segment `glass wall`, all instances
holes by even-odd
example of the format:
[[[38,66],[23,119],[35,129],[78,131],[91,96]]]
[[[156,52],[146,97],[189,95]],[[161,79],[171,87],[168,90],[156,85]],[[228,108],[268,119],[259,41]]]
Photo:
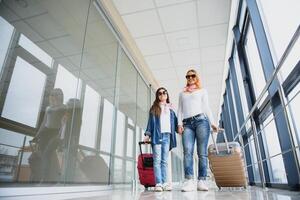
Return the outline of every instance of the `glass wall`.
[[[102,184],[121,183],[129,183],[136,178],[136,157],[139,152],[137,142],[141,140],[145,129],[149,111],[151,89],[138,72],[100,12],[97,1],[92,0],[72,1],[59,0],[55,1],[13,1],[5,0],[0,2],[0,75],[0,183],[7,183],[46,183],[98,183]]]
[[[293,36],[299,28],[299,19],[296,14],[300,7],[299,1],[281,2],[283,1],[256,0],[258,1],[240,1],[240,15],[236,22],[234,29],[234,39],[232,52],[229,61],[234,60],[228,75],[228,78],[232,77],[232,72],[235,72],[237,80],[231,79],[231,85],[238,86],[242,110],[245,117],[249,115],[249,110],[253,111],[244,127],[239,123],[240,129],[246,127],[247,132],[242,131],[239,136],[245,143],[244,149],[247,166],[249,184],[254,185],[264,185],[270,187],[289,187],[295,189],[300,182],[298,174],[300,168],[299,133],[299,123],[300,117],[296,110],[299,110],[300,103],[299,94],[300,90],[299,81],[300,71],[299,58],[299,50],[300,44],[299,35],[296,35],[296,39],[285,60],[282,64],[280,71],[274,78],[272,85],[264,95],[256,108],[252,107],[266,85],[266,79],[264,74],[270,74],[274,73],[279,61],[291,40]],[[236,108],[238,97],[228,98],[224,94],[224,102],[235,105]],[[226,116],[239,117],[234,110],[231,112],[223,109],[220,116]],[[229,128],[230,122],[223,119],[224,126]],[[230,88],[226,88],[225,94],[229,93]],[[277,15],[279,13],[285,13],[284,17]]]

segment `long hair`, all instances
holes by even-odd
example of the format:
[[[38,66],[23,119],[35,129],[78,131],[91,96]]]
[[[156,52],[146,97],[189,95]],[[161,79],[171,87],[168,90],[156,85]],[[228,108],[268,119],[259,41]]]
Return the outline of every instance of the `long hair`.
[[[156,98],[154,102],[153,103],[153,104],[150,109],[150,113],[154,114],[156,116],[160,116],[161,112],[161,108],[159,104],[160,103],[159,96],[159,91],[163,89],[163,90],[168,91],[163,87],[161,87],[157,89],[156,94]],[[170,103],[169,96],[168,92],[167,95],[167,97],[166,102],[169,103]]]
[[[200,78],[196,70],[192,69],[191,69],[187,71],[186,76],[189,72],[193,72],[196,76],[196,83],[195,84],[198,89],[201,89],[202,88],[202,84],[201,83]],[[186,86],[187,88],[189,86],[188,81],[187,79]]]

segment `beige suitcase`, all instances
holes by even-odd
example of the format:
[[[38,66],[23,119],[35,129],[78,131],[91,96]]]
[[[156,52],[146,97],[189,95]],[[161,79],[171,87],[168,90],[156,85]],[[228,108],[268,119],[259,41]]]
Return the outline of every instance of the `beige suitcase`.
[[[216,144],[215,139],[212,133],[212,137],[214,144],[211,144],[208,149],[208,156],[210,167],[215,179],[216,184],[220,190],[222,186],[223,187],[242,187],[246,188],[247,184],[246,177],[243,155],[239,142],[228,142],[226,136],[223,129],[219,130],[223,133],[225,139],[225,143],[220,143]]]

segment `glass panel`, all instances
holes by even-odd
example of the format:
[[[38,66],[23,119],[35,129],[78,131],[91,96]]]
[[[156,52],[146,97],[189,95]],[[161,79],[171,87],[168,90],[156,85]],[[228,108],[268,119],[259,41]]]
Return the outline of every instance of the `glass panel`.
[[[230,86],[232,97],[231,99],[233,100],[233,113],[231,113],[235,115],[236,123],[237,130],[239,131],[239,127],[240,127],[239,123],[239,119],[237,113],[237,107],[235,95],[233,87],[232,79],[230,77]],[[234,136],[237,134],[236,132]]]
[[[137,103],[137,124],[141,127],[146,128],[148,117],[148,111],[150,107],[149,96],[149,90],[147,86],[140,76],[138,78]]]
[[[132,161],[126,161],[126,173],[125,180],[128,184],[128,182],[131,183],[131,180],[132,182],[134,176],[133,163]]]
[[[90,0],[80,1],[50,1],[44,0],[27,2],[25,6],[18,1],[0,0],[0,69],[2,70],[3,61],[8,55],[12,55],[6,64],[4,69],[9,73],[3,79],[7,80],[4,90],[9,92],[4,97],[1,93],[1,102],[5,102],[2,115],[30,126],[37,126],[37,132],[21,124],[16,129],[26,130],[26,134],[36,135],[41,133],[40,138],[43,142],[40,148],[49,149],[37,166],[41,167],[46,166],[41,176],[34,180],[38,182],[57,182],[61,180],[69,183],[78,182],[90,182],[84,173],[80,175],[80,165],[78,144],[95,148],[96,134],[101,130],[100,150],[110,153],[111,149],[112,130],[114,122],[114,107],[111,103],[114,99],[118,42],[97,9],[97,5]],[[63,152],[56,153],[62,149],[57,145],[51,146],[51,140],[49,132],[54,136],[60,134],[63,144]],[[106,99],[103,103],[103,119],[99,117],[100,95]],[[136,89],[127,94],[135,99]],[[105,155],[105,162],[109,167],[109,155]],[[70,153],[64,156],[66,160],[61,159],[64,151]],[[58,88],[54,91],[61,91],[59,95],[53,93],[53,88]],[[98,127],[100,119],[103,127]],[[126,79],[122,86],[127,87]],[[9,43],[16,45],[8,48]],[[88,164],[93,167],[99,164]],[[15,40],[10,40],[13,34]],[[15,33],[11,34],[14,26]],[[122,107],[127,107],[126,102]],[[135,71],[134,77],[138,77]],[[133,88],[129,83],[128,87]],[[137,113],[134,109],[132,113]],[[8,25],[10,21],[12,26]]]
[[[93,148],[96,144],[96,136],[98,132],[99,114],[100,104],[101,98],[100,96],[95,90],[88,86],[86,86],[85,93],[82,118],[82,123],[80,133],[79,143],[82,145],[88,146]]]
[[[124,143],[127,142],[123,140],[125,140],[125,116],[122,112],[118,111],[117,112],[117,119],[116,134],[115,151],[115,155],[122,156],[123,158],[124,154]]]
[[[117,97],[116,97],[119,107],[118,107],[120,111],[121,111],[135,122],[136,122],[136,104],[137,82],[137,72],[130,60],[127,56],[124,51],[121,51],[120,57],[121,57],[119,65],[119,73],[117,78],[118,80],[117,81],[119,84],[116,89],[117,91]]]
[[[45,83],[46,79],[46,75],[21,58],[17,57],[9,87],[7,92],[3,109],[2,116],[9,119],[25,124],[29,126],[36,127],[41,105],[44,92]],[[26,84],[24,84],[25,79],[26,77]]]
[[[3,66],[5,60],[7,56],[7,52],[10,44],[14,29],[14,27],[10,25],[7,21],[0,16],[0,44],[1,42],[0,51],[0,78],[2,73],[1,73]]]
[[[300,52],[300,40],[299,37],[291,51],[288,55],[280,70],[280,73],[283,81],[284,81],[294,68],[299,61],[299,53],[297,52]]]
[[[281,153],[281,150],[276,127],[273,117],[273,114],[270,114],[267,119],[263,123],[264,129],[262,130],[263,136],[265,143],[268,154],[267,156],[270,157],[275,155]],[[265,122],[267,121],[271,122],[266,125]]]
[[[258,164],[254,164],[253,167],[254,172],[254,176],[255,182],[260,183],[261,181],[260,177],[259,168]]]
[[[141,141],[142,141],[140,130],[140,129],[137,125],[136,128],[136,146],[135,144],[136,150],[136,162],[138,160],[138,156],[140,153],[140,151],[138,143]]]
[[[299,25],[299,16],[300,2],[297,0],[289,0],[288,3],[284,1],[260,0],[258,4],[260,9],[263,20],[265,30],[266,30],[269,42],[273,50],[274,59],[276,63],[277,63],[287,46],[296,30]],[[278,15],[278,13],[284,13],[284,15]]]
[[[292,129],[293,140],[296,147],[299,147],[300,145],[300,127],[299,123],[300,119],[300,112],[297,112],[297,111],[300,107],[300,85],[298,82],[298,85],[294,88],[292,92],[290,92],[287,98],[290,101],[287,107],[288,112],[290,121],[293,128]]]
[[[252,164],[258,163],[257,154],[256,153],[256,149],[254,141],[253,136],[250,137],[250,142],[249,143],[251,148],[251,152],[250,150],[252,159]]]
[[[134,130],[130,128],[128,128],[127,131],[127,148],[126,153],[127,157],[133,157],[133,151],[134,147],[133,149],[134,145],[133,146],[134,138]]]
[[[287,183],[287,177],[285,171],[283,160],[283,159],[282,155],[278,155],[278,156],[271,158],[270,163],[269,163],[271,168],[271,172],[272,172],[270,176],[271,176],[271,182],[276,183]]]
[[[124,176],[123,170],[124,168],[123,164],[123,160],[118,158],[114,158],[114,182],[118,183],[123,182],[124,178],[125,174]]]
[[[250,23],[248,30],[246,38],[245,48],[247,57],[248,59],[249,68],[251,75],[253,85],[256,97],[258,97],[262,91],[266,83],[262,66],[258,51],[258,49],[255,38],[253,30],[251,25]]]
[[[248,115],[249,111],[247,103],[246,95],[244,86],[244,82],[242,76],[241,68],[236,48],[235,47],[234,54],[234,59],[235,67],[237,78],[237,82],[241,99],[243,114],[244,112],[244,117],[246,117]]]
[[[108,100],[104,99],[104,104],[102,122],[101,139],[100,150],[103,151],[110,153],[111,151],[111,139],[112,135],[113,119],[114,108],[113,106]]]
[[[277,154],[281,153],[280,143],[279,142],[278,135],[275,123],[273,118],[273,114],[270,114],[263,124],[265,126],[263,130],[262,131],[265,148],[266,155],[267,159],[271,157],[276,155],[277,156],[270,159],[268,162],[269,171],[271,172],[270,175],[271,182],[278,183],[285,183],[287,182],[284,165],[282,155],[278,155]],[[270,123],[266,124],[265,123],[266,121]]]
[[[75,97],[80,98],[80,95],[82,84],[81,80],[79,80],[79,86],[78,86],[77,85],[78,81],[78,79],[74,74],[69,71],[64,67],[62,65],[58,65],[57,73],[56,76],[54,88],[61,88],[64,94],[64,103],[67,103],[69,99],[71,99]],[[77,88],[78,87],[78,89],[78,91],[77,92]]]

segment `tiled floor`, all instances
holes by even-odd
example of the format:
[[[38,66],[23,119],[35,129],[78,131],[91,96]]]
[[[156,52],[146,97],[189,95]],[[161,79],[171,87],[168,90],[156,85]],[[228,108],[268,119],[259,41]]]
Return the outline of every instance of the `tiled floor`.
[[[176,188],[171,192],[164,192],[142,191],[138,191],[134,192],[129,190],[113,190],[111,194],[103,196],[90,197],[84,198],[74,198],[77,200],[124,200],[203,200],[264,200],[300,200],[300,192],[293,192],[285,190],[268,189],[264,189],[256,187],[250,187],[246,190],[238,190],[222,189],[220,192],[218,189],[214,189],[207,192],[202,192],[198,191],[192,192],[181,192],[180,188]]]
[[[257,187],[249,187],[245,190],[246,189],[225,189],[219,190],[215,187],[211,188],[208,192],[202,192],[198,191],[192,192],[181,192],[180,187],[174,185],[173,192],[162,192],[144,191],[143,189],[133,190],[129,187],[110,190],[98,191],[90,192],[60,193],[45,195],[31,195],[0,198],[2,200],[60,200],[64,199],[81,200],[300,200],[300,192],[294,192],[286,190],[270,189],[264,189]],[[51,190],[51,187],[48,189]]]

